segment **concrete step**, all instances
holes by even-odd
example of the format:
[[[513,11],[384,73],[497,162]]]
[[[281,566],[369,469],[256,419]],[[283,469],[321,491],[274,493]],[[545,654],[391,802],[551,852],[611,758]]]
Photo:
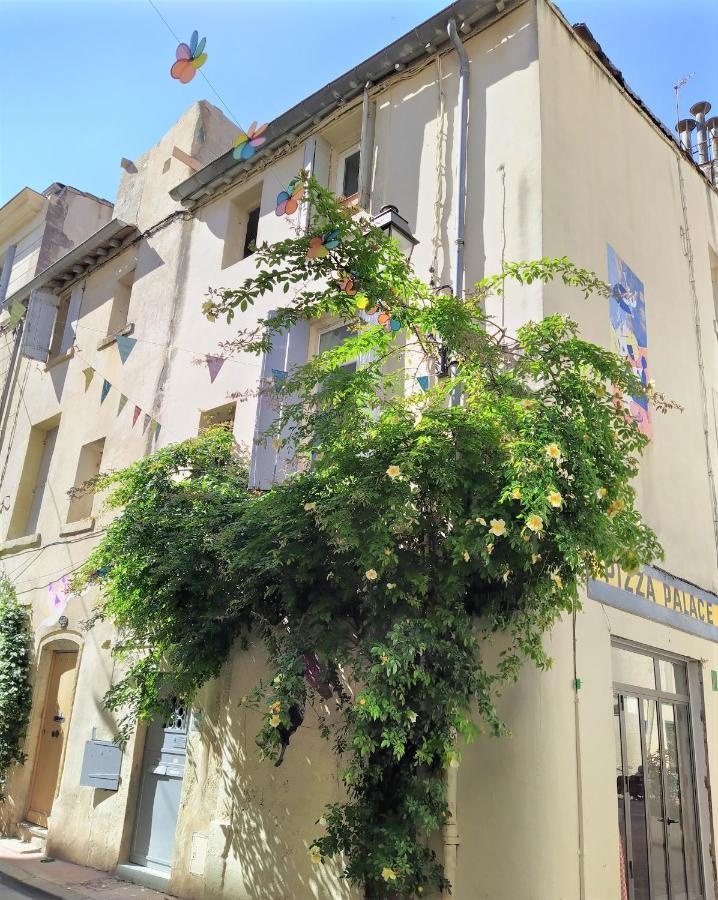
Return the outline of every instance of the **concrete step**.
[[[47,828],[26,821],[22,821],[18,826],[19,836],[21,841],[30,846],[34,850],[40,850],[44,852],[46,847],[47,833]]]

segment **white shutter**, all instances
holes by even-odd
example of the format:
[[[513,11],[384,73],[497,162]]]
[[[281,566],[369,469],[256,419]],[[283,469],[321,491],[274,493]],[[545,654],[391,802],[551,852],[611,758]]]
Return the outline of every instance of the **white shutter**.
[[[286,475],[291,463],[290,452],[285,448],[278,452],[267,433],[277,419],[279,412],[277,396],[274,392],[274,379],[272,370],[276,369],[283,372],[290,372],[293,368],[306,362],[308,357],[310,327],[308,321],[300,320],[287,332],[274,334],[271,350],[262,357],[261,390],[258,403],[249,480],[249,487],[253,489],[268,490],[274,484],[281,482]],[[269,316],[273,315],[275,311],[270,311]]]
[[[53,292],[46,290],[34,290],[30,294],[23,335],[21,355],[29,359],[47,362],[58,305],[58,298]]]
[[[329,177],[331,154],[331,145],[319,135],[315,135],[305,143],[304,150],[303,168],[309,175],[314,176],[323,187],[327,187],[329,183]],[[304,232],[309,229],[311,214],[309,206],[305,204],[302,215],[302,224]]]

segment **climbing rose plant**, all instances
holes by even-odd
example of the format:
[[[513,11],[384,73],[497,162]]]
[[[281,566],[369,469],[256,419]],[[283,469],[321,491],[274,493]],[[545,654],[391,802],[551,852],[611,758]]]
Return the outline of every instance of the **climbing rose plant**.
[[[0,802],[4,801],[6,784],[12,765],[25,763],[23,748],[27,730],[32,699],[31,674],[32,646],[32,634],[28,612],[18,601],[12,583],[4,576],[0,576]]]
[[[662,555],[658,541],[637,512],[632,484],[646,440],[618,398],[650,394],[655,408],[666,409],[667,401],[640,382],[619,356],[581,339],[575,322],[557,315],[524,325],[512,339],[484,313],[487,298],[502,294],[505,284],[560,281],[602,304],[608,289],[597,277],[560,258],[510,264],[464,299],[433,291],[415,276],[395,243],[311,179],[305,179],[305,200],[312,209],[311,233],[258,248],[256,273],[235,290],[212,290],[203,309],[211,320],[245,311],[258,299],[279,292],[287,304],[259,320],[259,327],[238,332],[232,350],[259,353],[300,321],[321,319],[348,326],[347,340],[263,386],[263,401],[277,406],[277,422],[266,436],[290,476],[264,493],[247,489],[247,466],[226,431],[216,430],[167,448],[106,479],[111,505],[121,511],[85,568],[84,579],[105,571],[98,616],[114,620],[123,636],[116,650],[128,661],[127,673],[108,693],[108,706],[125,712],[121,726],[128,735],[137,716],[149,720],[177,695],[189,703],[201,685],[217,674],[235,642],[262,636],[271,674],[236,700],[260,709],[263,723],[257,739],[262,754],[280,764],[293,734],[312,710],[343,765],[344,797],[323,810],[309,852],[316,865],[339,855],[346,877],[377,898],[448,888],[440,862],[426,842],[448,816],[443,772],[461,761],[461,746],[482,730],[498,736],[506,730],[494,705],[503,685],[516,680],[525,661],[549,667],[541,637],[562,615],[576,610],[579,586],[613,560],[629,571]]]

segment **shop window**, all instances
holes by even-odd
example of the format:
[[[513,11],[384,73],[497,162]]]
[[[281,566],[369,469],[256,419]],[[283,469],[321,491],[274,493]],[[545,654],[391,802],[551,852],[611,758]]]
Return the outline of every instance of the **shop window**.
[[[251,256],[255,252],[258,241],[260,218],[260,206],[262,187],[260,183],[231,200],[229,204],[228,217],[223,253],[222,264],[223,269]]]
[[[105,438],[101,438],[85,445],[81,448],[67,516],[67,523],[73,523],[92,516],[95,492],[93,485],[86,484],[100,473],[105,442]]]
[[[36,533],[45,494],[47,489],[49,472],[57,438],[60,417],[58,415],[31,428],[23,466],[19,481],[8,532],[7,538],[12,539]]]
[[[227,428],[226,429],[233,432],[236,409],[236,402],[231,402],[215,408],[202,411],[200,415],[199,432],[201,433],[213,427],[220,426]]]

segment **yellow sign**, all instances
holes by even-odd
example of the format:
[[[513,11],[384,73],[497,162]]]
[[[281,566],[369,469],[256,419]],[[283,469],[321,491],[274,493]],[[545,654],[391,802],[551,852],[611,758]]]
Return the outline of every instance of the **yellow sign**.
[[[617,563],[606,567],[603,578],[588,581],[588,595],[593,599],[650,618],[658,620],[675,627],[718,641],[718,596],[650,566],[645,566],[639,573],[631,574],[625,573]]]

